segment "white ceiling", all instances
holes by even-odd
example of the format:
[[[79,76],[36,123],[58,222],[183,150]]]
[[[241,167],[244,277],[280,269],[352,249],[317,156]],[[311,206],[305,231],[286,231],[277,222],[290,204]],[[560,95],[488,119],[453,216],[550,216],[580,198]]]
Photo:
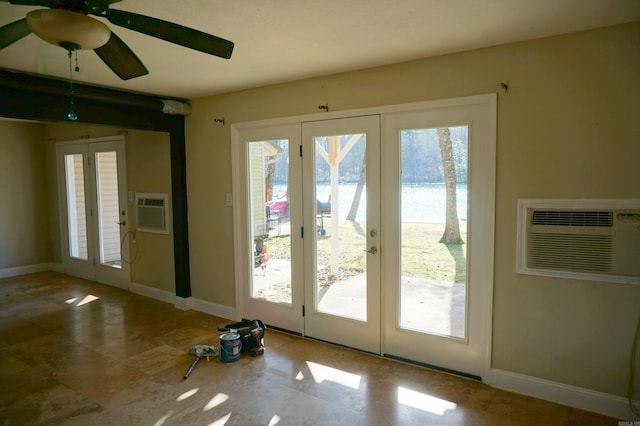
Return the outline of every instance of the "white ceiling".
[[[640,20],[640,0],[313,0],[164,0],[126,0],[112,4],[112,8],[139,13],[181,24],[234,41],[235,47],[232,58],[225,60],[118,27],[101,18],[135,52],[150,71],[149,75],[122,82],[92,51],[82,51],[78,54],[80,73],[73,73],[74,80],[103,86],[183,98],[192,98],[427,57]],[[69,78],[69,64],[66,52],[31,35],[0,51],[0,68],[63,78]],[[0,4],[0,26],[22,18],[32,8],[4,3]]]

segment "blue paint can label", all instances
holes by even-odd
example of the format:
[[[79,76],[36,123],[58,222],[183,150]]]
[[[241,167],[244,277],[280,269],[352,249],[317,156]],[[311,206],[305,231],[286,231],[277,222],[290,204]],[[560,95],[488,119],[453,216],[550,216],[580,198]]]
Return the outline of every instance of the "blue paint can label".
[[[221,350],[220,353],[222,362],[234,362],[240,358],[241,346],[240,334],[231,332],[233,333],[227,333],[220,335],[220,346]]]

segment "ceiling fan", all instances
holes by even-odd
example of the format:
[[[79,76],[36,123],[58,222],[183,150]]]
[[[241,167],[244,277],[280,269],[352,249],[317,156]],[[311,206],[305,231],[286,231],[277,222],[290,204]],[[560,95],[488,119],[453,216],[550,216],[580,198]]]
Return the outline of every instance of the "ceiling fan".
[[[115,25],[222,58],[230,59],[235,44],[228,40],[170,22],[126,11],[111,9],[110,5],[122,0],[0,0],[0,2],[8,2],[15,5],[40,6],[50,8],[33,10],[27,13],[26,17],[0,28],[0,50],[28,35],[32,32],[45,41],[64,48],[70,52],[83,49],[93,49],[104,63],[122,79],[126,80],[148,74],[148,70],[128,46],[102,22],[87,15],[103,17]]]

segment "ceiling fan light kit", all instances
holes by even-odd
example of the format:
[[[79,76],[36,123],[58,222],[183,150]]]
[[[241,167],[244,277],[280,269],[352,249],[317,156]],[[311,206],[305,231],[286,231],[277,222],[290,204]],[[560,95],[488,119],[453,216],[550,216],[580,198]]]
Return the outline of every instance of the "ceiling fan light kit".
[[[44,9],[30,11],[24,18],[0,27],[0,50],[33,33],[45,41],[65,49],[70,52],[80,50],[94,50],[100,59],[117,75],[124,80],[143,76],[149,72],[142,62],[123,40],[118,37],[107,25],[86,15],[94,15],[108,20],[111,24],[221,58],[230,59],[234,46],[233,42],[201,31],[163,20],[131,12],[109,8],[113,4],[123,0],[0,0],[16,5],[49,7]]]
[[[27,22],[32,32],[45,41],[68,50],[90,50],[98,48],[106,44],[109,40],[111,33],[110,29],[106,25],[99,21],[81,13],[59,9],[43,9],[29,12],[26,16]]]

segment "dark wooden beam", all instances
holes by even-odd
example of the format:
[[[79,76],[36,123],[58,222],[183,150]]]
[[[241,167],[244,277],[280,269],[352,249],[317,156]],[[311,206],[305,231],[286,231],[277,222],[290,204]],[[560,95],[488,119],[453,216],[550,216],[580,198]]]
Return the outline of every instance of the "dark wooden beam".
[[[69,83],[62,80],[0,70],[0,117],[40,121],[106,125],[123,128],[169,132],[170,138],[172,194],[173,206],[174,265],[176,288],[176,295],[185,298],[191,296],[187,210],[185,132],[184,117],[179,115],[169,115],[162,112],[164,97],[141,94],[88,85],[74,83],[74,110],[78,116],[78,120],[72,122],[67,117],[70,107]]]

